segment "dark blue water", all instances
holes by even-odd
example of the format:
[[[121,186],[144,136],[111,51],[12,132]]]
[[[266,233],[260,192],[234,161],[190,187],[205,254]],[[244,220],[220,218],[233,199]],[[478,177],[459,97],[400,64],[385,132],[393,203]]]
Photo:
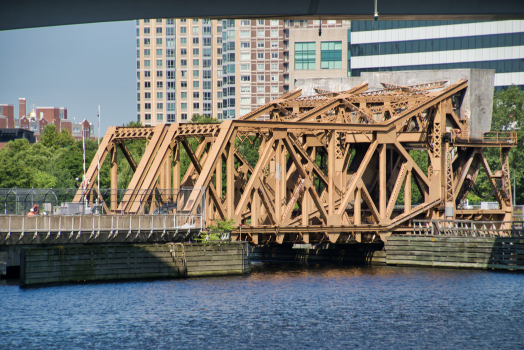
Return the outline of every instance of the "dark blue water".
[[[350,348],[406,349],[413,348],[436,349],[524,349],[524,274],[478,271],[377,267],[295,267],[288,265],[259,265],[254,266],[251,276],[158,281],[88,284],[22,289],[15,285],[0,285],[0,349],[129,349],[212,348],[234,349],[254,348],[313,349]]]

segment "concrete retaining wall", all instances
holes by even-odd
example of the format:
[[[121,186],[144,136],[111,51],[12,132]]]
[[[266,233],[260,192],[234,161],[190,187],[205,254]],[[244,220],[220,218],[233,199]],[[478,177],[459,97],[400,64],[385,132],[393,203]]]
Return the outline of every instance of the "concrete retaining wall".
[[[57,283],[154,278],[173,278],[241,274],[248,273],[250,269],[248,249],[247,243],[234,242],[215,244],[184,244],[178,243],[151,245],[104,245],[76,247],[23,248],[21,254],[20,286],[26,286]]]

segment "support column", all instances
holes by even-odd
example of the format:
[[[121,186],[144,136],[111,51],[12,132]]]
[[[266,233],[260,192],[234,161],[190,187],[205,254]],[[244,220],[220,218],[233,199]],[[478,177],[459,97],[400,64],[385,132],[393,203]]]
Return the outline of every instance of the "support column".
[[[226,191],[227,195],[227,211],[228,219],[231,219],[234,215],[234,200],[235,196],[234,173],[235,169],[234,168],[234,146],[235,138],[231,138],[227,154],[226,169],[227,187]]]
[[[178,142],[174,148],[173,161],[172,168],[173,166],[173,177],[172,181],[173,185],[174,195],[178,197],[178,195],[180,192],[180,154],[179,145]],[[178,208],[178,202],[176,197],[172,199],[177,202],[177,211],[182,208]]]
[[[335,197],[334,199],[335,185],[335,152],[336,132],[332,131],[330,137],[328,147],[328,214],[333,216],[335,209],[334,203]]]
[[[362,189],[358,188],[355,190],[354,203],[354,225],[360,225],[361,223],[361,190]]]
[[[117,148],[115,144],[113,144],[111,151],[110,174],[111,196],[111,209],[112,211],[116,211],[117,207],[117,192],[118,188],[117,177]]]
[[[281,140],[278,140],[277,143],[275,155],[275,214],[278,225],[281,221],[282,213],[282,201],[283,195],[282,186],[282,182],[285,182],[285,178],[283,178],[283,173],[284,175],[283,169],[285,166],[285,164],[282,164],[282,147],[283,145]]]
[[[257,190],[255,189],[252,194],[251,197],[251,226],[253,227],[257,227],[259,222],[260,210],[260,202],[261,200]]]
[[[404,212],[406,213],[410,213],[411,211],[411,170],[408,170],[406,174],[405,184],[404,189],[404,199],[405,197],[404,206]]]
[[[386,165],[386,144],[383,144],[379,152],[379,209],[380,219],[384,219],[386,217],[387,205],[386,186],[387,182]]]

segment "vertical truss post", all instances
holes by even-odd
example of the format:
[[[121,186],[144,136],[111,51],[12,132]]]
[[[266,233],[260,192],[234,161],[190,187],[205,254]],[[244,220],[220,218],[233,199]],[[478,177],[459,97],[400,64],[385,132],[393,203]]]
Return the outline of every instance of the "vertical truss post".
[[[335,155],[336,132],[331,132],[329,137],[328,150],[328,215],[335,215],[334,195],[335,191]]]
[[[117,149],[116,145],[113,144],[111,151],[110,173],[111,191],[111,209],[112,211],[116,211],[117,207],[117,192],[118,186],[117,179]]]
[[[386,165],[386,144],[383,144],[380,149],[379,154],[379,211],[380,219],[386,218],[387,205],[386,186],[387,182]]]
[[[451,150],[449,144],[446,143],[444,146],[445,154],[445,179],[444,177],[445,185],[444,184],[445,192],[445,215],[446,219],[454,219],[455,215],[455,204],[453,186],[453,172],[452,165]]]
[[[404,212],[406,213],[410,213],[411,211],[411,170],[406,171],[406,176],[404,190],[404,199],[405,197],[404,204]]]
[[[234,180],[235,182],[234,174],[235,170],[234,165],[234,149],[235,137],[232,137],[229,142],[227,154],[226,166],[227,190],[226,188],[227,193],[226,197],[227,203],[227,213],[228,219],[233,218],[234,214],[234,207],[235,189]]]
[[[177,191],[172,195],[177,196],[180,198],[178,195],[180,192],[180,147],[178,142],[176,142],[173,148],[173,161],[172,165],[173,171],[173,177],[172,181],[173,185],[173,191]],[[175,202],[178,198],[172,198]],[[177,205],[177,211],[178,209],[178,203]]]
[[[361,191],[360,187],[355,189],[354,202],[354,206],[353,204],[354,209],[354,213],[353,224],[356,225],[360,225],[361,223]]]
[[[275,163],[275,213],[277,224],[279,224],[282,216],[282,202],[283,198],[282,187],[282,183],[285,182],[284,171],[285,164],[282,164],[283,144],[281,139],[276,142]]]

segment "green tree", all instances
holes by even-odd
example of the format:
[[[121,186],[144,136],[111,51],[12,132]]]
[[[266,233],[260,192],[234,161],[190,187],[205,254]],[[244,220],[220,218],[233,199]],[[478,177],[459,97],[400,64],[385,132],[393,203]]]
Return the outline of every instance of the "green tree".
[[[222,122],[212,117],[196,114],[194,114],[189,122],[192,123],[208,123],[217,124]]]
[[[71,146],[74,142],[72,135],[68,131],[64,129],[60,132],[57,131],[56,125],[52,124],[47,124],[42,133],[40,140],[41,144],[46,147],[51,148],[56,148],[54,149],[61,148]]]

